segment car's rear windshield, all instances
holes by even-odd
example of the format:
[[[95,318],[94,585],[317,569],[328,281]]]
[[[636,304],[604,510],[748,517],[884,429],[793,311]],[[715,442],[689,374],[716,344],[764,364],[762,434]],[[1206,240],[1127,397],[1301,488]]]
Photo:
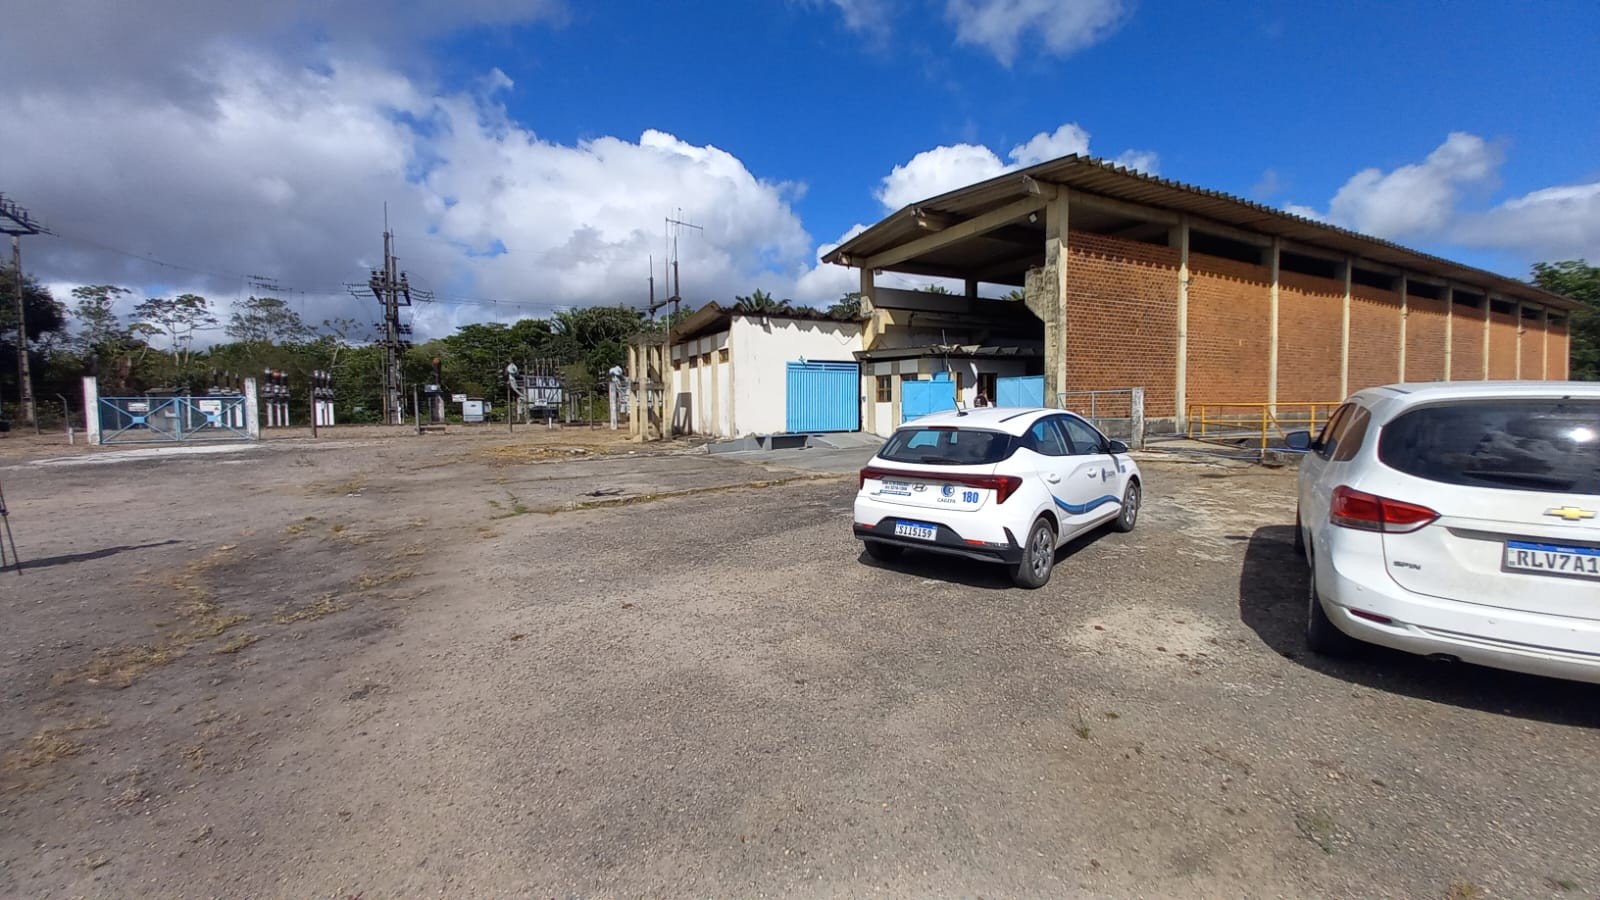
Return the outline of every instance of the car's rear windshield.
[[[1600,494],[1600,399],[1467,401],[1419,408],[1402,414],[1383,428],[1378,446],[1379,458],[1388,466],[1414,476],[1451,484],[1557,493]]]
[[[907,427],[899,430],[890,438],[878,455],[883,459],[898,462],[938,465],[978,465],[996,463],[1010,456],[1014,439],[1009,435],[999,432],[950,428],[927,428]]]

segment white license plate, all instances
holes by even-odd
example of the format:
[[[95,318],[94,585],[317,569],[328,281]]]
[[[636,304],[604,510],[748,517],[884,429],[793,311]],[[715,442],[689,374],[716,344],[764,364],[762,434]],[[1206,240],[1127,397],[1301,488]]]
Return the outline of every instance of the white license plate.
[[[937,538],[937,527],[933,525],[919,522],[897,521],[894,527],[894,535],[932,541]]]
[[[1541,543],[1510,541],[1505,545],[1505,567],[1510,570],[1552,575],[1562,575],[1600,580],[1600,549]]]

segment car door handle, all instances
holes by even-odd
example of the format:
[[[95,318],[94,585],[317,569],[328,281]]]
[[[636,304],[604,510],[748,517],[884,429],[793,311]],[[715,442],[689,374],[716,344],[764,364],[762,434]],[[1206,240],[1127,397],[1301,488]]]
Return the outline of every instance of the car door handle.
[[[1053,473],[1046,475],[1046,481],[1053,484],[1061,482],[1059,474]]]

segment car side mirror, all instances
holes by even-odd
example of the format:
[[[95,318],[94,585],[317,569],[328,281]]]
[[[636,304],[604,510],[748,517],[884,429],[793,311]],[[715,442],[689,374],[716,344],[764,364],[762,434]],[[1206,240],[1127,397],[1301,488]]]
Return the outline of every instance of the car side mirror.
[[[1130,450],[1127,444],[1119,440],[1109,440],[1107,447],[1107,452],[1111,454],[1125,454]]]
[[[1316,443],[1308,430],[1301,430],[1286,433],[1285,438],[1285,445],[1288,450],[1304,452],[1314,450]]]

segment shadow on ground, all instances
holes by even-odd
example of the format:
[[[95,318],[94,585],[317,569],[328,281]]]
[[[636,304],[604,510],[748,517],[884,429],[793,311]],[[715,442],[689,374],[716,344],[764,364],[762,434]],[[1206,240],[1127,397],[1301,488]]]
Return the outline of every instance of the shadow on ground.
[[[1270,647],[1284,657],[1314,671],[1360,685],[1440,703],[1545,722],[1600,728],[1600,686],[1502,671],[1461,663],[1443,663],[1377,646],[1365,645],[1352,658],[1336,659],[1315,656],[1305,647],[1304,632],[1307,611],[1308,575],[1305,564],[1293,548],[1293,525],[1261,527],[1250,536],[1239,584],[1240,619]]]
[[[101,559],[122,553],[165,546],[181,542],[174,539],[138,545],[126,545],[104,548],[99,550],[34,559],[22,559],[23,570],[37,569],[84,562]]]
[[[909,548],[899,559],[892,562],[881,562],[870,557],[863,549],[858,558],[863,565],[897,573],[935,579],[970,587],[988,590],[1010,590],[1017,589],[1011,579],[1011,566]],[[1108,533],[1108,527],[1100,527],[1072,539],[1056,550],[1056,567]]]

